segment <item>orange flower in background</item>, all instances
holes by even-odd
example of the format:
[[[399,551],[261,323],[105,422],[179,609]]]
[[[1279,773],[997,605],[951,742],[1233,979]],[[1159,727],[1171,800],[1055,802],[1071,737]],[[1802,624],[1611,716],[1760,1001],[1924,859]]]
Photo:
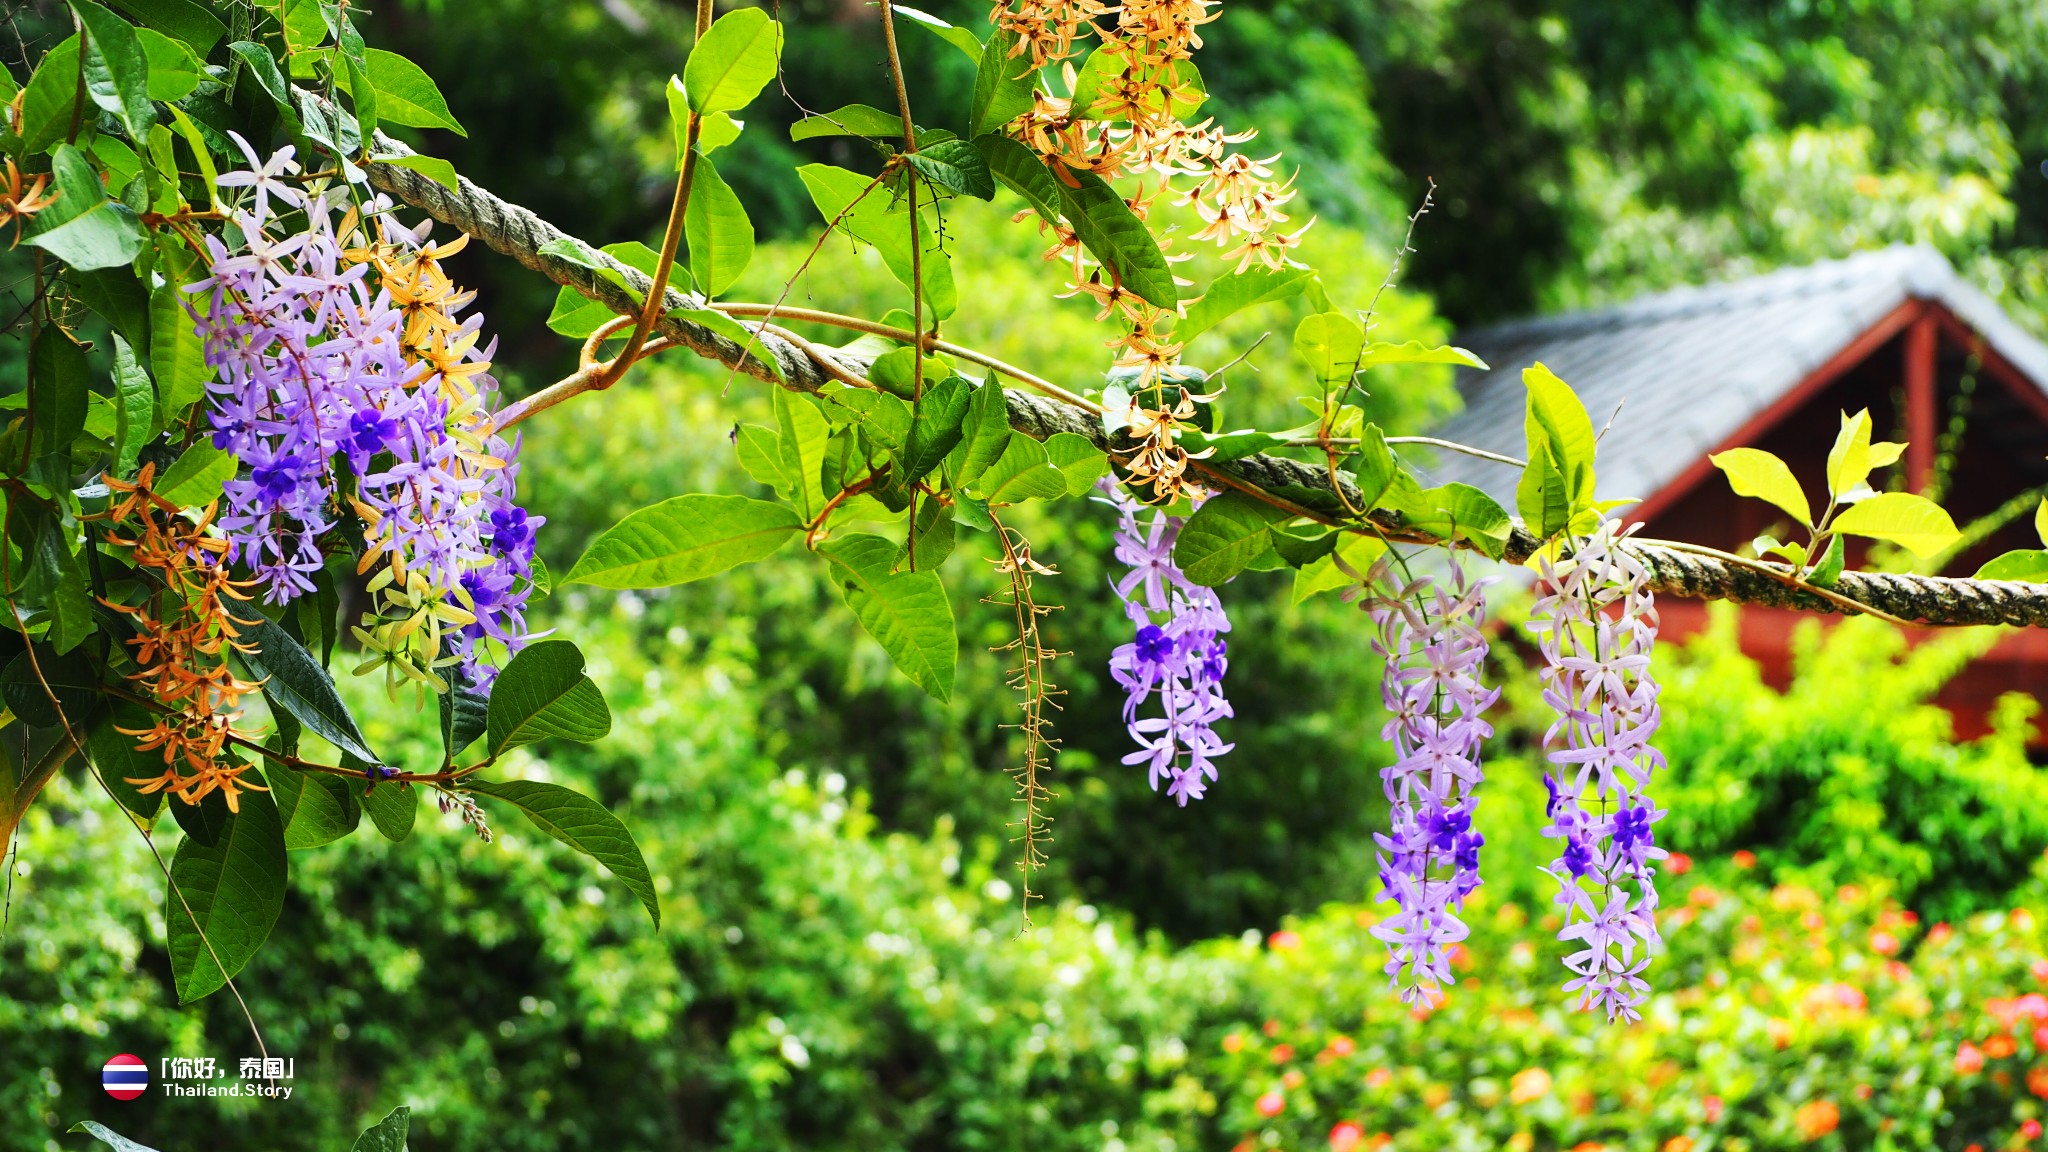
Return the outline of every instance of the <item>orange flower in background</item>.
[[[1547,1070],[1540,1068],[1529,1068],[1516,1073],[1510,1082],[1509,1098],[1514,1104],[1523,1105],[1542,1098],[1551,1091],[1553,1080]]]
[[[1375,1068],[1368,1072],[1364,1079],[1365,1087],[1373,1089],[1382,1088],[1392,1081],[1392,1072],[1385,1068]]]
[[[1347,1035],[1340,1034],[1332,1039],[1329,1043],[1326,1050],[1332,1056],[1338,1058],[1349,1056],[1356,1050],[1355,1042]]]
[[[1221,1045],[1225,1052],[1234,1053],[1241,1051],[1245,1042],[1243,1035],[1233,1031],[1222,1039]]]
[[[1875,930],[1870,937],[1870,942],[1872,949],[1880,954],[1888,957],[1896,954],[1900,948],[1900,941],[1890,933],[1882,930]]]
[[[1273,1063],[1278,1064],[1286,1063],[1294,1058],[1295,1050],[1291,1045],[1282,1043],[1271,1050],[1270,1057]]]
[[[1722,1117],[1724,1106],[1722,1099],[1717,1095],[1708,1095],[1703,1101],[1703,1109],[1706,1121],[1711,1124],[1718,1123]]]
[[[1261,1116],[1269,1118],[1277,1116],[1285,1109],[1286,1103],[1284,1094],[1278,1088],[1267,1092],[1259,1097],[1255,1103],[1255,1108]]]
[[[1679,1135],[1670,1138],[1662,1146],[1661,1152],[1693,1152],[1695,1143],[1689,1136]]]
[[[1333,1152],[1355,1152],[1364,1142],[1365,1134],[1362,1126],[1353,1121],[1346,1120],[1338,1123],[1331,1130],[1329,1136],[1329,1146]]]
[[[1305,1082],[1305,1074],[1298,1069],[1287,1071],[1282,1078],[1282,1083],[1285,1088],[1290,1090],[1298,1088]]]
[[[2044,1099],[2048,1099],[2048,1067],[2037,1067],[2029,1070],[2026,1078],[2026,1082],[2029,1092]]]
[[[1740,850],[1731,855],[1731,862],[1739,869],[1747,870],[1755,866],[1758,857],[1750,850]]]
[[[1295,931],[1283,929],[1272,933],[1268,939],[1269,947],[1275,951],[1287,951],[1299,947],[1301,943],[1301,937]]]
[[[1835,1131],[1839,1124],[1840,1114],[1838,1107],[1831,1101],[1808,1101],[1796,1109],[1793,1117],[1795,1130],[1802,1140],[1811,1142]]]
[[[2020,1139],[2029,1141],[2040,1136],[2042,1131],[2042,1126],[2038,1120],[2030,1118],[2021,1125],[2018,1134]]]
[[[1671,852],[1666,859],[1666,868],[1674,875],[1683,875],[1691,871],[1694,862],[1690,856],[1683,853]]]
[[[1982,1048],[1984,1055],[1987,1059],[2003,1059],[2014,1055],[2017,1049],[2016,1043],[2011,1035],[2000,1033],[1987,1038],[1983,1043]]]
[[[1957,1073],[1963,1075],[1971,1075],[1981,1070],[1985,1061],[1984,1053],[1975,1045],[1965,1041],[1960,1045],[1954,1058],[1954,1068]]]
[[[1607,1146],[1598,1142],[1586,1141],[1574,1146],[1569,1152],[1607,1152]]]

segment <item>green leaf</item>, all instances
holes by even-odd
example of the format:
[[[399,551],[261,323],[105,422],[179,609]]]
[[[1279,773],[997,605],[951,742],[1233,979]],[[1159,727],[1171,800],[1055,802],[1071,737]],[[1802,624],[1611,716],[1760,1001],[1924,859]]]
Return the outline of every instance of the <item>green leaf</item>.
[[[838,136],[856,136],[880,139],[901,139],[902,121],[899,116],[865,104],[849,104],[828,113],[807,116],[790,126],[791,141]]]
[[[1787,466],[1780,458],[1763,450],[1741,447],[1710,456],[1710,461],[1727,475],[1731,487],[1738,495],[1762,499],[1791,514],[1800,525],[1812,527],[1811,510],[1805,494]]]
[[[240,656],[254,677],[263,680],[266,695],[309,729],[344,752],[368,763],[383,763],[369,747],[325,669],[305,647],[246,601],[223,602],[240,630],[238,641],[245,647]]]
[[[177,422],[191,405],[203,397],[211,373],[205,362],[203,340],[190,316],[184,309],[177,286],[167,284],[155,289],[150,296],[150,368],[158,388],[161,410],[155,422],[157,429],[166,428]]]
[[[829,436],[829,427],[817,403],[807,396],[779,389],[771,396],[785,469],[794,479],[797,486],[793,500],[806,523],[821,514],[826,498],[822,486],[822,468]]]
[[[367,79],[366,48],[360,34],[346,17],[338,17],[335,29],[340,66],[335,71],[346,78],[346,90],[350,96],[361,139],[365,141],[372,139],[379,123],[381,101],[374,82]]]
[[[276,805],[267,791],[242,790],[238,798],[239,811],[231,814],[212,845],[190,837],[180,842],[171,866],[171,889],[166,896],[165,919],[171,964],[180,1004],[189,1004],[222,987],[239,972],[267,938],[283,906],[288,866],[282,826]],[[251,766],[242,778],[260,786],[264,778]]]
[[[693,48],[685,65],[684,79],[692,110],[702,117],[721,111],[737,111],[752,101],[774,76],[782,45],[782,29],[765,11],[755,8],[739,8],[720,17]]]
[[[113,4],[136,18],[146,25],[169,35],[189,46],[198,55],[205,56],[227,32],[226,26],[202,5],[194,0],[112,0]]]
[[[512,804],[538,828],[560,842],[597,860],[641,900],[657,928],[660,923],[660,906],[653,880],[642,854],[626,826],[603,805],[570,789],[553,784],[528,781],[472,781],[468,785],[468,791]]]
[[[1870,456],[1871,436],[1871,421],[1866,408],[1853,416],[1842,412],[1840,431],[1828,455],[1826,475],[1830,491],[1837,499],[1864,484],[1872,467]]]
[[[739,278],[753,258],[755,231],[741,202],[708,159],[700,156],[696,163],[691,196],[686,209],[685,231],[691,271],[699,291],[712,298],[723,295]]]
[[[1212,587],[1221,585],[1245,569],[1271,547],[1270,533],[1274,525],[1286,519],[1286,514],[1243,493],[1232,490],[1205,501],[1183,525],[1174,548],[1174,561],[1192,583]]]
[[[1297,326],[1293,339],[1293,350],[1310,368],[1318,382],[1326,388],[1349,381],[1360,367],[1366,335],[1363,325],[1349,315],[1338,312],[1324,312],[1305,317]]]
[[[1149,91],[1140,108],[1151,117],[1166,116],[1183,120],[1192,116],[1207,99],[1206,87],[1195,65],[1189,60],[1176,60],[1162,67],[1157,64],[1141,64],[1137,70]],[[1117,108],[1108,99],[1107,87],[1133,72],[1130,54],[1103,47],[1092,52],[1076,74],[1071,102],[1072,114],[1076,119],[1130,119],[1129,108]],[[1181,95],[1169,104],[1161,96],[1169,87]]]
[[[902,466],[900,477],[905,483],[920,480],[940,464],[963,438],[963,424],[973,398],[972,390],[967,381],[955,376],[929,388],[915,406],[913,421],[905,446],[900,455]]]
[[[70,1132],[89,1134],[119,1152],[156,1152],[156,1150],[129,1139],[94,1121],[80,1121],[71,1126]]]
[[[1911,493],[1887,491],[1850,506],[1833,520],[1830,527],[1835,532],[1879,539],[1901,546],[1919,557],[1925,558],[1942,551],[1959,539],[1960,535],[1948,513],[1931,501]]]
[[[993,177],[1025,199],[1046,223],[1053,224],[1060,221],[1063,208],[1058,181],[1040,158],[1027,146],[1011,138],[993,134],[978,136],[974,141]]]
[[[898,281],[907,287],[913,286],[912,251],[907,211],[890,211],[888,194],[876,181],[848,170],[814,163],[797,169],[823,218],[857,241],[875,248]],[[916,226],[920,249],[925,298],[937,320],[949,318],[957,308],[958,300],[950,262],[922,212]]]
[[[131,271],[125,268],[111,268],[90,272],[72,271],[67,277],[78,299],[109,322],[137,353],[146,355],[150,342],[149,294]],[[112,137],[101,137],[100,141],[111,141]]]
[[[34,387],[28,408],[34,421],[32,451],[37,456],[66,452],[85,426],[90,393],[88,364],[84,352],[55,325],[45,325],[34,343]]]
[[[773,489],[785,499],[790,499],[795,478],[784,468],[779,440],[776,431],[758,425],[744,424],[737,429],[735,448],[739,462],[748,475],[757,482]]]
[[[960,50],[971,60],[978,63],[982,57],[983,46],[979,38],[966,29],[956,26],[918,9],[896,4],[893,8],[895,14],[924,27]]]
[[[848,535],[818,548],[832,562],[834,579],[856,617],[891,658],[898,669],[935,699],[950,700],[957,658],[958,642],[950,602],[938,577],[929,571],[891,572],[898,547],[877,535]]]
[[[765,367],[776,380],[787,383],[787,377],[780,361],[762,344],[758,333],[726,314],[713,309],[678,308],[671,311],[670,316],[697,324],[726,339],[747,353],[740,363],[753,362]]]
[[[71,9],[85,30],[87,48],[84,75],[87,93],[93,103],[116,118],[132,141],[145,142],[156,117],[150,93],[150,60],[132,24],[90,0],[70,0]]]
[[[81,110],[78,89],[80,37],[75,34],[60,42],[43,56],[21,98],[20,132],[26,152],[39,153],[66,137],[75,117],[87,122],[92,118]]]
[[[1100,478],[1110,471],[1110,463],[1105,453],[1087,438],[1075,433],[1061,432],[1049,437],[1043,444],[1050,462],[1065,478],[1067,496],[1082,496],[1089,492]]]
[[[949,558],[956,544],[956,528],[950,509],[935,499],[928,499],[918,506],[914,533],[897,553],[895,567],[935,572]],[[915,539],[916,549],[915,564],[909,564],[911,538]]]
[[[463,675],[459,665],[445,670],[442,674],[449,684],[449,690],[438,697],[438,708],[445,755],[449,763],[487,730],[488,696]],[[541,580],[536,579],[536,592],[543,595]],[[536,570],[536,578],[544,578],[544,572]]]
[[[180,41],[148,28],[134,30],[147,59],[147,96],[152,101],[176,101],[190,95],[201,83],[209,78],[200,59]]]
[[[213,445],[210,439],[199,439],[161,474],[156,485],[157,494],[183,507],[202,508],[221,497],[225,481],[234,476],[237,465],[235,457]]]
[[[20,645],[17,633],[13,649],[16,653],[0,673],[0,697],[19,721],[40,728],[55,728],[67,724],[82,725],[104,691],[98,677],[83,653],[59,655],[46,645],[38,644],[31,650]]]
[[[217,211],[220,207],[219,190],[217,186],[217,172],[208,144],[207,133],[212,130],[203,127],[182,108],[176,105],[170,105],[170,112],[179,133],[186,141],[199,167],[203,185],[207,191],[208,201]]]
[[[998,28],[988,39],[978,62],[976,82],[971,99],[968,136],[972,138],[999,131],[1007,123],[1032,109],[1037,77],[1029,59],[1010,55],[1019,40],[1014,32]]]
[[[903,155],[904,161],[931,183],[954,193],[988,200],[994,198],[995,186],[989,167],[979,150],[967,141],[955,139],[940,142]]]
[[[1836,585],[1845,566],[1846,550],[1844,544],[1844,537],[1836,533],[1831,539],[1826,553],[1808,576],[1808,581],[1822,587],[1832,587]]]
[[[402,1105],[394,1109],[376,1124],[361,1133],[353,1145],[351,1152],[407,1152],[407,1139],[411,1112],[410,1107]]]
[[[106,191],[85,155],[70,144],[59,144],[53,159],[53,191],[57,200],[36,216],[34,228],[26,242],[44,249],[73,268],[83,270],[115,267],[131,263],[147,241],[147,234],[132,209],[118,201],[108,199]]]
[[[589,298],[571,287],[563,286],[558,291],[553,310],[546,322],[551,331],[579,339],[585,338],[619,315],[612,307]],[[659,254],[640,241],[629,241],[606,245],[601,251],[622,263],[643,273],[651,279],[658,265]],[[578,250],[570,259],[587,267],[597,267],[586,253]]]
[[[1178,303],[1178,288],[1153,235],[1112,186],[1092,172],[1067,169],[1064,179],[1054,172],[1064,214],[1079,239],[1123,287],[1158,307],[1174,310]]]
[[[978,478],[971,487],[993,505],[1015,504],[1031,499],[1059,499],[1067,494],[1066,478],[1051,463],[1045,446],[1027,436],[1014,433],[1006,443],[1002,454]]]
[[[991,372],[989,379],[974,389],[962,427],[962,438],[948,458],[950,482],[957,487],[964,487],[973,483],[1002,455],[1012,434],[1008,421],[1007,401],[1004,391]]]
[[[382,836],[393,842],[402,842],[410,836],[416,822],[419,803],[419,790],[385,782],[376,784],[361,795],[360,804]]]
[[[422,128],[442,128],[466,137],[467,132],[450,111],[444,97],[431,77],[417,65],[398,53],[371,48],[364,51],[364,66],[369,84],[375,89],[377,115],[384,122]]]
[[[401,156],[374,157],[375,162],[407,169],[420,174],[453,192],[460,192],[458,172],[450,161],[417,153]]]
[[[1517,507],[1531,532],[1546,539],[1568,529],[1575,514],[1589,506],[1593,498],[1595,438],[1586,411],[1568,385],[1539,363],[1522,373],[1526,388],[1525,427],[1528,461],[1517,487]]]
[[[591,543],[565,580],[610,588],[651,588],[686,583],[771,555],[803,529],[805,521],[785,505],[731,495],[692,494],[676,497],[630,514]]]
[[[1287,443],[1284,437],[1248,429],[1222,433],[1208,434],[1194,428],[1184,428],[1178,441],[1189,453],[1209,452],[1208,460],[1222,462],[1241,459]]]
[[[1299,295],[1316,274],[1313,269],[1292,267],[1276,270],[1256,264],[1246,269],[1226,274],[1212,281],[1201,297],[1190,304],[1185,315],[1173,326],[1172,339],[1184,345],[1211,329],[1223,320],[1248,307]]]
[[[287,850],[304,850],[335,842],[353,833],[360,823],[361,809],[350,786],[339,777],[322,773],[306,773],[272,761],[266,773],[284,830],[284,843]]]
[[[676,170],[680,170],[688,148],[690,115],[687,94],[681,77],[672,75],[665,92],[676,153]],[[700,156],[707,156],[738,139],[744,125],[724,111],[700,118],[696,148]]]
[[[1298,604],[1317,594],[1351,585],[1371,567],[1386,551],[1386,544],[1376,536],[1361,534],[1347,534],[1332,554],[1318,559],[1296,571],[1292,592],[1292,602]],[[1348,573],[1338,562],[1339,558],[1351,569]]]
[[[1397,473],[1382,497],[1380,505],[1400,513],[1406,526],[1448,540],[1462,538],[1493,559],[1502,557],[1513,523],[1506,510],[1483,491],[1460,482],[1422,490],[1409,474]]]
[[[1380,365],[1403,364],[1444,364],[1470,367],[1485,370],[1488,366],[1478,356],[1462,348],[1451,346],[1433,346],[1412,340],[1404,343],[1372,342],[1366,346],[1359,361],[1360,370]]]
[[[152,437],[155,393],[149,378],[137,362],[128,342],[116,333],[112,338],[114,349],[113,381],[115,393],[116,430],[114,440],[115,459],[112,470],[116,476],[127,477],[136,470],[141,449]]]
[[[494,758],[509,750],[547,738],[562,738],[583,744],[599,740],[611,730],[611,714],[600,691],[584,672],[584,655],[568,640],[544,640],[523,648],[501,671],[492,688],[487,725],[487,747]]]
[[[289,83],[269,49],[262,44],[250,41],[238,41],[229,45],[229,51],[245,65],[245,72],[287,117],[296,115]]]
[[[1376,506],[1393,481],[1399,469],[1380,429],[1376,424],[1366,423],[1360,432],[1359,459],[1353,470],[1365,511],[1369,511]]]
[[[2048,583],[2048,550],[2026,549],[2006,552],[1983,565],[1974,575],[1974,579],[2013,581],[2033,583]]]
[[[144,795],[130,779],[154,779],[161,775],[165,767],[158,751],[138,751],[136,731],[147,731],[154,723],[149,713],[137,704],[117,700],[91,730],[86,741],[91,760],[104,784],[120,804],[148,829],[160,815],[168,794],[160,791]]]

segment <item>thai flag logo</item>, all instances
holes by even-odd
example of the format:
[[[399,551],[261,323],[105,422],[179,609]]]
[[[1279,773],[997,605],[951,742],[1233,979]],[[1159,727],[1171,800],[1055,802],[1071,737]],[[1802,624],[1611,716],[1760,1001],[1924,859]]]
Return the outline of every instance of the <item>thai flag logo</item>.
[[[148,1067],[144,1061],[132,1054],[120,1054],[105,1063],[102,1074],[103,1086],[110,1096],[120,1100],[130,1100],[141,1096],[148,1085],[149,1077]]]

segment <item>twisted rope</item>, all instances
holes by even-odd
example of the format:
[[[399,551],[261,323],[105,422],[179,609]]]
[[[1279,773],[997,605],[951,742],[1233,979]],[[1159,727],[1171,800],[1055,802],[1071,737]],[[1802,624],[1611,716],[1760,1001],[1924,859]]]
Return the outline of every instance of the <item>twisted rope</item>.
[[[582,243],[539,217],[460,177],[454,191],[410,169],[374,161],[366,166],[370,182],[380,190],[476,238],[503,255],[626,316],[638,313],[639,300],[610,280],[572,260],[542,250],[552,243],[568,240],[645,296],[650,277]],[[1899,618],[1934,626],[2001,625],[2048,627],[2048,585],[1918,575],[1850,572],[1842,574],[1834,592]],[[1626,545],[1650,568],[1652,588],[1668,594],[1822,613],[1844,612],[1837,604],[1752,567],[1654,545]],[[867,375],[867,359],[815,345],[806,350],[757,325],[758,348],[782,370],[782,380],[736,344],[701,325],[665,313],[654,329],[672,342],[745,375],[802,392],[815,392],[842,374]],[[1197,462],[1205,478],[1290,510],[1323,518],[1301,502],[1339,494],[1354,507],[1360,497],[1348,478],[1307,462],[1261,454],[1226,463]],[[1128,449],[1106,435],[1101,420],[1082,408],[1013,388],[1005,393],[1012,428],[1041,441],[1057,433],[1077,433],[1109,452]],[[1393,540],[1442,545],[1443,540],[1405,526],[1399,514],[1382,509],[1371,513],[1373,523]],[[1517,524],[1506,548],[1506,559],[1517,564],[1532,556],[1542,543]],[[669,310],[705,307],[703,299],[671,287],[666,300]],[[411,150],[379,132],[374,152],[377,157],[403,157]]]

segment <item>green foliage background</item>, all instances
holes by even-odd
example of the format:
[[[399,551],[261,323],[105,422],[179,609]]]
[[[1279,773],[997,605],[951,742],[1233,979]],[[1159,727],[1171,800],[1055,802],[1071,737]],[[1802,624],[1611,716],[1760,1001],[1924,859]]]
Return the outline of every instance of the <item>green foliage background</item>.
[[[1634,1039],[1559,1014],[1536,835],[1541,794],[1528,761],[1501,756],[1482,816],[1491,854],[1475,986],[1427,1024],[1396,1011],[1360,923],[1379,805],[1376,668],[1353,610],[1329,598],[1295,606],[1275,573],[1248,573],[1230,587],[1236,749],[1213,799],[1180,811],[1116,763],[1125,741],[1103,663],[1123,624],[1107,593],[1109,516],[1024,520],[1045,561],[1065,689],[1051,906],[1020,936],[1007,836],[1013,743],[987,579],[960,581],[963,659],[956,702],[942,708],[894,675],[810,566],[787,558],[659,595],[561,595],[543,614],[576,630],[619,720],[606,743],[524,750],[516,774],[583,786],[630,821],[648,854],[667,910],[661,931],[587,860],[511,826],[489,847],[430,813],[402,845],[367,836],[293,857],[293,890],[276,937],[238,981],[272,1051],[298,1060],[298,1097],[258,1108],[160,1098],[126,1109],[97,1091],[92,1072],[111,1053],[254,1055],[232,999],[175,1009],[153,862],[102,798],[64,780],[27,824],[0,959],[0,1149],[80,1146],[57,1132],[88,1114],[163,1148],[339,1148],[394,1103],[416,1106],[415,1146],[438,1149],[1229,1147],[1250,1132],[1306,1148],[1350,1115],[1422,1148],[1495,1146],[1526,1130],[1545,1149],[1594,1138],[1643,1149],[1702,1126],[1681,1104],[1717,1090],[1737,1117],[1718,1135],[1790,1147],[1796,1106],[1858,1076],[1903,1088],[1875,1100],[1932,1117],[1898,1146],[1993,1144],[2026,1116],[2025,1090],[1958,1074],[1955,1043],[1986,1033],[1983,999],[2028,988],[2039,934],[1978,919],[1958,940],[1908,953],[1927,1012],[1871,994],[1861,1024],[1813,1028],[1779,1048],[1763,1020],[1795,1016],[1812,986],[1849,979],[1889,896],[1934,922],[2039,898],[2028,877],[2048,840],[2048,791],[2022,751],[2023,702],[1992,739],[1960,745],[1925,697],[1986,639],[1963,635],[1907,653],[1881,628],[1811,636],[1793,688],[1774,693],[1721,633],[1667,659],[1670,838],[1786,951],[1818,932],[1864,944],[1776,966],[1740,958],[1735,912],[1675,938],[1660,968],[1670,1013]],[[1202,61],[1219,113],[1301,166],[1314,262],[1343,298],[1363,299],[1382,278],[1425,176],[1441,188],[1405,286],[1382,311],[1393,338],[1441,339],[1465,323],[1903,239],[1933,242],[2030,324],[2048,314],[2048,186],[2034,170],[2048,142],[2048,28],[2019,1],[1635,4],[1588,0],[1230,0]],[[439,79],[472,136],[417,135],[477,181],[597,241],[646,236],[660,224],[671,157],[659,87],[688,45],[685,9],[631,0],[395,0],[373,14],[373,41],[403,49]],[[757,387],[678,362],[533,425],[523,475],[556,571],[623,513],[683,490],[747,491],[724,434],[766,407]],[[1032,228],[970,206],[950,226],[968,308],[954,333],[1058,381],[1092,380],[1104,361],[1083,303],[1051,300]],[[808,251],[813,214],[788,162],[868,163],[840,140],[790,146],[770,100],[722,167],[771,241],[735,296],[772,299]],[[878,98],[880,49],[864,11],[813,2],[787,6],[791,95],[812,108]],[[574,351],[542,327],[553,289],[475,249],[456,268],[482,295],[513,388],[545,383]],[[1615,1132],[1581,1116],[1560,1089],[1553,1114],[1522,1114],[1480,1086],[1540,1061],[1618,1116],[1642,1104],[1627,1088],[1668,1059],[1685,1070],[1655,1097],[1657,1124]],[[791,299],[879,315],[896,293],[881,266],[828,247]],[[1283,347],[1266,346],[1234,376],[1226,423],[1278,420],[1300,387]],[[1367,1065],[1324,1063],[1271,1122],[1253,1104],[1281,1075],[1271,1044],[1318,1047],[1343,1030],[1376,1052]],[[1412,428],[1452,402],[1441,369],[1378,380],[1368,417]],[[1217,365],[1294,319],[1271,305],[1204,337],[1191,359]],[[910,66],[943,88],[972,81],[957,52],[907,33]],[[1858,899],[1777,907],[1765,882],[1864,886]],[[431,758],[431,716],[373,739]],[[1293,914],[1303,946],[1267,950],[1256,941]],[[31,4],[16,15],[33,54],[49,13]],[[1505,746],[1527,755],[1534,710],[1520,707]],[[1401,1069],[1384,1095],[1361,1094],[1365,1066]],[[1499,671],[1525,706],[1534,689],[1509,652]],[[1477,1024],[1532,1009],[1538,1024],[1495,1032]],[[1756,872],[1721,863],[1737,849],[1759,856]]]

